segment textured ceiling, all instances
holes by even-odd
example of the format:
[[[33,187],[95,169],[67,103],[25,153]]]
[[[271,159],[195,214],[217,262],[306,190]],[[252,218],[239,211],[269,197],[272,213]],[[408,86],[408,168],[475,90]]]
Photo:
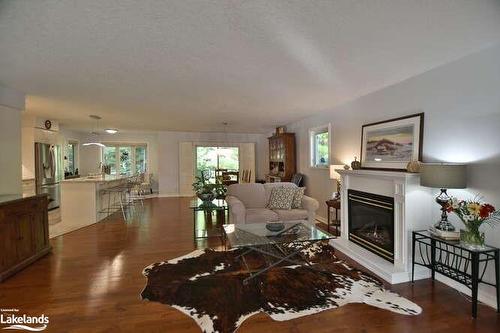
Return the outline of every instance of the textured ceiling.
[[[305,117],[418,74],[491,45],[500,41],[500,0],[443,0],[287,1],[206,1],[202,0],[154,1],[92,0],[70,1],[0,1],[0,83],[27,92],[27,112],[54,118],[70,128],[89,128],[88,114],[98,114],[103,117],[102,125],[128,129],[209,131],[221,131],[223,121],[229,122],[231,132],[258,132]]]

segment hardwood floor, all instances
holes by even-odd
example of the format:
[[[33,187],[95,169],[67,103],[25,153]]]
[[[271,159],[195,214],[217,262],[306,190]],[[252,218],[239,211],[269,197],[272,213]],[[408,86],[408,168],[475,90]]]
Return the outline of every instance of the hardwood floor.
[[[146,282],[141,273],[144,266],[188,253],[196,247],[219,246],[219,240],[202,241],[197,244],[193,242],[192,218],[188,198],[159,198],[146,200],[143,215],[124,222],[119,213],[99,223],[52,239],[53,252],[0,285],[0,308],[18,308],[21,314],[49,316],[48,332],[199,332],[197,325],[188,317],[168,306],[140,300],[139,295]],[[408,317],[361,304],[353,304],[317,314],[285,322],[276,322],[265,315],[260,314],[246,320],[238,332],[383,332],[500,332],[500,315],[487,306],[480,305],[478,320],[470,318],[470,303],[454,290],[440,283],[423,280],[412,285],[408,283],[397,285],[390,288],[423,307],[423,313],[415,317]]]

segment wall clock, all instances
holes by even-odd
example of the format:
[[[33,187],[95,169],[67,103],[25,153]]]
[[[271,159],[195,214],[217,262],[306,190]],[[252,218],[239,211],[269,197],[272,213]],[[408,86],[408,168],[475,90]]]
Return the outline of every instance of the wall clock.
[[[50,120],[46,120],[44,124],[45,128],[48,130],[50,130],[52,125],[51,121]]]

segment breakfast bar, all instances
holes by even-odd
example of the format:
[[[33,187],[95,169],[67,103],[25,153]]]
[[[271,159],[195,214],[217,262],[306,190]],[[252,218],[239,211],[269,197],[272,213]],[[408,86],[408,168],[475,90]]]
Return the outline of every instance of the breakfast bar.
[[[120,193],[106,190],[127,184],[130,178],[128,175],[101,175],[97,176],[91,176],[71,179],[67,179],[61,182],[61,216],[64,232],[69,232],[95,223],[116,212],[119,208],[116,203],[119,202]]]

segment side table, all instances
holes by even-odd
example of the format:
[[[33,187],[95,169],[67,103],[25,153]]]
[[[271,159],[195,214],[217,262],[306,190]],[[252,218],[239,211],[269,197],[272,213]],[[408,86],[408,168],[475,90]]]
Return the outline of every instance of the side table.
[[[330,209],[333,208],[335,209],[335,219],[332,224],[336,227],[336,236],[340,235],[339,234],[340,221],[338,213],[340,209],[340,199],[331,199],[326,201],[327,209],[327,220],[328,218],[327,225],[327,231],[330,232],[331,214]]]
[[[457,241],[450,241],[441,239],[432,235],[427,231],[413,231],[412,236],[412,283],[414,280],[414,266],[418,265],[426,267],[431,270],[431,276],[434,281],[436,271],[437,272],[455,281],[464,285],[471,290],[472,300],[472,317],[477,318],[478,290],[479,283],[487,284],[496,288],[497,312],[500,312],[500,284],[499,249],[494,247],[488,246],[478,250],[469,248]],[[493,263],[495,267],[495,283],[491,283],[483,280],[484,275],[489,263]],[[419,263],[416,260],[416,252],[420,255]]]
[[[229,223],[229,209],[225,200],[221,199],[216,199],[211,202],[204,202],[197,198],[191,201],[189,206],[193,213],[193,236],[195,240],[213,237],[222,237],[222,227],[218,225],[214,227],[212,225],[212,212],[216,211],[216,223],[225,224]],[[198,221],[198,212],[203,212],[203,221]]]

